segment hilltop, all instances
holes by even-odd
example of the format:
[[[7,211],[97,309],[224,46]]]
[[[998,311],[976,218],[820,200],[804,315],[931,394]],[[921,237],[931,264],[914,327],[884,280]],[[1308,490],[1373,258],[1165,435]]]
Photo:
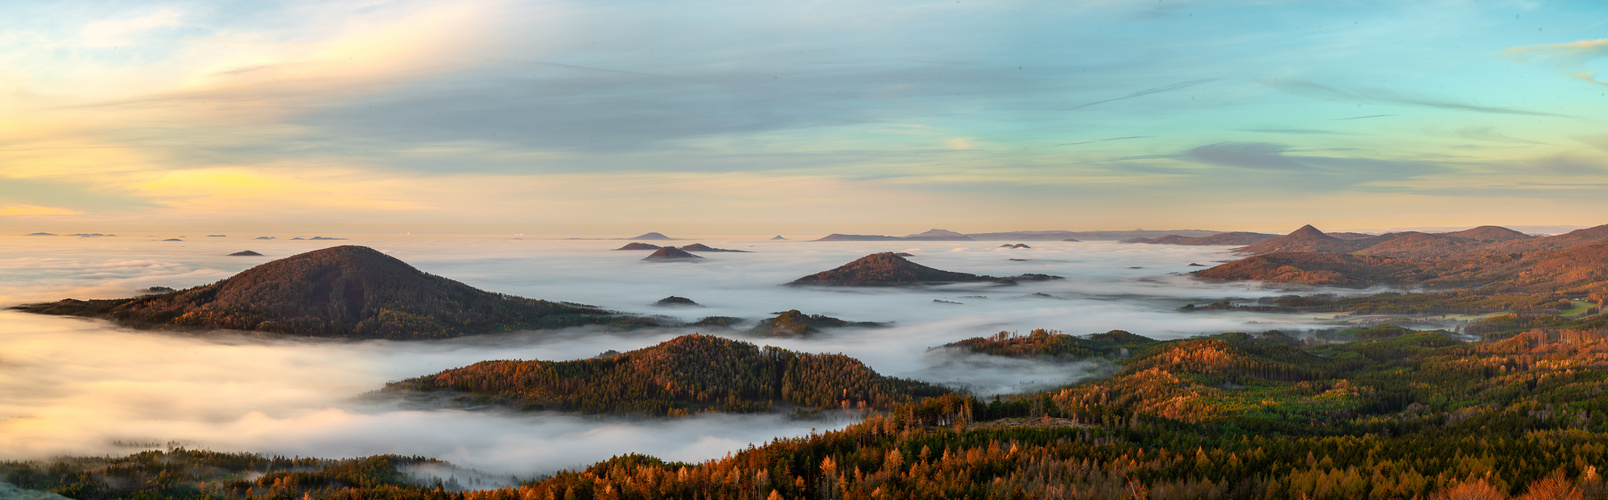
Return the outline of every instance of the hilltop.
[[[750,252],[745,250],[725,249],[710,247],[701,243],[696,243],[694,244],[684,245],[679,249],[690,252],[725,252],[746,253]]]
[[[453,280],[424,273],[402,261],[368,247],[347,245],[313,251],[265,263],[210,285],[156,295],[110,300],[75,300],[23,305],[15,308],[34,313],[102,318],[130,326],[249,330],[321,337],[406,339],[446,338],[479,333],[606,323],[624,320],[594,307],[527,299],[479,290]]]
[[[1466,255],[1448,259],[1417,259],[1364,255],[1309,253],[1278,253],[1254,256],[1192,273],[1201,278],[1227,281],[1254,280],[1283,283],[1361,287],[1378,284],[1423,286],[1434,288],[1471,288],[1480,293],[1509,293],[1530,294],[1573,291],[1585,293],[1608,290],[1608,242],[1596,242],[1563,249],[1537,251],[1526,254],[1490,254]]]
[[[1346,253],[1366,248],[1371,245],[1368,239],[1345,239],[1331,236],[1310,225],[1306,225],[1288,234],[1272,238],[1237,249],[1240,253],[1261,254],[1281,252],[1305,252]]]
[[[645,243],[632,242],[614,250],[619,251],[628,251],[651,250],[658,250],[661,246]]]
[[[1113,330],[1108,332],[1079,337],[1052,330],[1036,329],[1025,336],[1003,331],[989,337],[977,337],[946,344],[940,348],[959,349],[975,353],[1018,358],[1036,358],[1041,357],[1079,359],[1094,357],[1114,357],[1128,351],[1141,348],[1157,341],[1121,330]]]
[[[1169,235],[1151,238],[1133,238],[1120,240],[1124,243],[1162,244],[1179,245],[1195,245],[1199,246],[1218,245],[1250,245],[1278,237],[1278,235],[1250,232],[1228,232],[1205,236],[1194,237],[1175,235]]]
[[[1037,280],[1060,279],[1059,277],[1044,275],[1025,275],[1009,278],[1002,278],[939,270],[911,262],[904,257],[892,252],[884,252],[869,255],[834,269],[806,276],[793,281],[788,285],[867,286],[895,286],[965,282],[1006,282],[1014,280]]]
[[[1289,234],[1248,245],[1235,250],[1243,254],[1256,255],[1280,252],[1352,253],[1407,258],[1432,259],[1459,258],[1485,254],[1518,253],[1563,249],[1593,242],[1608,241],[1608,225],[1597,226],[1554,236],[1536,237],[1498,226],[1482,226],[1466,230],[1443,233],[1427,233],[1411,231],[1373,235],[1342,233],[1324,233],[1309,224]]]
[[[852,322],[824,315],[809,315],[794,309],[780,313],[776,317],[762,320],[752,329],[749,333],[772,336],[804,336],[819,333],[821,328],[856,327],[874,327],[887,326],[883,323],[871,322]]]
[[[969,241],[973,239],[957,232],[940,229],[932,229],[927,231],[900,237],[896,236],[872,235],[832,234],[813,241]]]
[[[386,385],[387,392],[416,392],[453,391],[466,402],[486,402],[527,410],[553,410],[597,414],[681,416],[708,411],[747,413],[770,411],[790,406],[816,410],[858,406],[885,409],[897,403],[949,393],[946,389],[918,382],[881,376],[855,359],[839,354],[808,354],[705,335],[681,336],[657,345],[604,358],[569,361],[488,361]]]
[[[620,238],[627,240],[675,240],[679,238],[672,238],[658,232],[649,232],[638,236],[629,238]]]
[[[698,259],[704,258],[693,254],[692,254],[678,248],[666,246],[658,249],[648,256],[642,259],[646,261],[684,261]]]

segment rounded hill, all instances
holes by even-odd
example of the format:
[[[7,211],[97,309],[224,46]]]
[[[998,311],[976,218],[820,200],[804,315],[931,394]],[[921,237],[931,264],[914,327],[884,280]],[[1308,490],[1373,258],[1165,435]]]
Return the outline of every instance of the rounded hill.
[[[442,338],[478,333],[605,322],[613,318],[597,308],[521,298],[480,290],[456,281],[422,272],[402,261],[368,247],[347,245],[313,251],[265,263],[213,284],[165,294],[127,299],[79,301],[74,299],[18,307],[33,312],[106,318],[136,326],[171,326],[265,331],[316,336],[405,339]]]
[[[897,286],[929,283],[995,281],[992,277],[940,270],[914,263],[892,252],[884,252],[869,255],[834,269],[802,277],[789,284],[794,285],[873,286]]]

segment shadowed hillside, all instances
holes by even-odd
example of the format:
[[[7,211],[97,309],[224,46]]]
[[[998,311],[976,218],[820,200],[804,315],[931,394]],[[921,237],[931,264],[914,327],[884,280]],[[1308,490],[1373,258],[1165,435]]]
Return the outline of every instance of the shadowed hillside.
[[[247,330],[325,337],[406,339],[446,338],[479,333],[606,323],[624,320],[598,308],[521,298],[479,290],[455,281],[425,273],[395,258],[363,246],[337,246],[265,263],[213,284],[175,292],[134,298],[88,301],[68,299],[57,302],[23,305],[15,309],[36,313],[104,318],[135,327],[182,327]]]
[[[1586,244],[1567,249],[1540,251],[1527,254],[1481,254],[1441,260],[1394,258],[1378,256],[1325,253],[1275,253],[1250,257],[1192,273],[1201,278],[1227,281],[1256,280],[1281,283],[1359,287],[1381,284],[1422,286],[1440,288],[1474,288],[1489,292],[1513,292],[1534,293],[1577,290],[1583,292],[1599,292],[1608,288],[1608,242]]]
[[[1001,278],[940,270],[914,263],[899,255],[891,252],[884,252],[866,256],[834,269],[806,276],[794,281],[788,285],[867,286],[895,286],[967,282],[1003,282],[1013,280],[1031,281],[1061,279],[1054,276],[1031,274],[1008,278]]]
[[[648,256],[642,259],[646,261],[689,261],[704,258],[675,247],[666,246],[659,248]]]
[[[1123,243],[1162,244],[1179,245],[1195,245],[1199,246],[1218,245],[1250,245],[1278,237],[1279,235],[1250,232],[1228,232],[1207,236],[1194,237],[1175,235],[1169,235],[1152,238],[1134,238],[1122,240]]]
[[[454,391],[466,393],[467,402],[501,404],[528,410],[556,410],[603,414],[642,414],[656,416],[682,416],[703,411],[762,412],[788,405],[817,409],[864,406],[884,409],[898,402],[945,394],[948,390],[914,381],[884,377],[854,359],[840,354],[805,354],[706,335],[687,335],[650,347],[605,358],[557,362],[543,361],[488,361],[387,385],[386,391]]]

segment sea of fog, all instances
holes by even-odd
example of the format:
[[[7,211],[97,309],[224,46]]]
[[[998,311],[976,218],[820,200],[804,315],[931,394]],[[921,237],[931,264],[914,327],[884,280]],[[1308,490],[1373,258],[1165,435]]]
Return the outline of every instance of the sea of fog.
[[[1002,249],[999,242],[806,242],[722,237],[677,241],[746,250],[752,253],[708,253],[697,263],[642,263],[648,252],[612,251],[626,241],[404,236],[353,237],[348,241],[258,240],[247,234],[224,237],[124,236],[95,238],[48,236],[0,238],[0,306],[65,298],[118,298],[152,286],[179,288],[208,284],[269,260],[339,244],[369,245],[424,270],[484,289],[534,298],[585,303],[625,312],[690,320],[713,315],[759,319],[790,308],[855,321],[892,322],[891,328],[839,330],[804,339],[754,338],[735,330],[659,329],[623,332],[592,328],[482,336],[432,342],[326,341],[223,332],[183,333],[137,331],[94,320],[0,312],[0,459],[28,459],[67,455],[123,454],[175,444],[204,449],[334,458],[387,453],[430,456],[491,473],[531,477],[636,451],[672,460],[701,461],[774,439],[843,427],[850,420],[797,420],[775,415],[715,415],[669,421],[404,407],[365,395],[386,383],[490,359],[567,360],[641,348],[697,331],[808,352],[845,353],[884,374],[946,384],[986,395],[1055,387],[1089,377],[1091,366],[964,356],[928,349],[970,337],[1043,328],[1078,334],[1121,329],[1157,339],[1227,331],[1300,330],[1327,326],[1324,317],[1220,312],[1177,313],[1183,304],[1280,294],[1251,285],[1193,281],[1184,273],[1233,258],[1227,248],[1121,244],[1113,242],[1027,242],[1031,249]],[[785,287],[783,283],[881,251],[909,251],[913,261],[940,269],[998,276],[1043,272],[1067,279],[1014,285],[974,284],[912,289],[834,289]],[[691,298],[706,307],[667,309],[651,304],[669,295]],[[264,257],[226,257],[226,253],[254,249]]]

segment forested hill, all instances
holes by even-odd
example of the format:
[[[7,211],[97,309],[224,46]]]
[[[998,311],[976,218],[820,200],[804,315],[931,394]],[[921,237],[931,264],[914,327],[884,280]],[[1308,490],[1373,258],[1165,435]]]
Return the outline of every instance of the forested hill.
[[[38,313],[102,318],[137,327],[179,327],[250,330],[323,337],[406,339],[446,338],[478,333],[632,321],[593,307],[529,299],[483,291],[449,279],[424,273],[400,260],[367,247],[347,245],[313,251],[265,263],[213,284],[164,294],[112,300],[73,300],[17,306],[21,310]]]
[[[1251,280],[1312,285],[1363,286],[1380,285],[1407,285],[1431,288],[1482,288],[1491,292],[1526,293],[1562,291],[1599,292],[1608,291],[1608,242],[1593,242],[1562,249],[1540,250],[1525,254],[1486,254],[1439,260],[1328,253],[1289,252],[1254,256],[1193,273],[1198,277],[1216,280]]]
[[[1580,500],[1608,498],[1608,397],[1608,336],[1598,331],[1535,330],[1493,343],[1464,343],[1445,334],[1384,327],[1354,332],[1354,343],[1310,345],[1274,332],[1149,342],[1115,376],[1051,391],[982,401],[954,393],[897,405],[841,430],[777,440],[702,463],[677,463],[631,454],[505,489],[459,493],[395,482],[397,458],[379,457],[351,461],[354,467],[299,460],[251,482],[223,476],[264,469],[261,458],[246,456],[199,457],[144,455],[101,469],[74,465],[110,459],[77,459],[52,466],[1,471],[9,482],[81,497],[184,498],[362,498],[469,500],[562,499],[796,499],[999,498],[1110,499],[1403,499]],[[631,363],[704,370],[700,365],[655,359],[688,349],[743,351],[739,358],[762,358],[774,353],[711,338],[689,337],[619,357],[640,356]],[[601,380],[616,364],[557,363],[570,379]],[[1100,341],[1133,342],[1137,337],[1103,333]],[[577,383],[568,389],[583,392],[595,386]]]
[[[1034,358],[1041,357],[1079,359],[1083,358],[1120,356],[1156,342],[1152,339],[1121,330],[1117,330],[1080,337],[1066,334],[1054,330],[1036,329],[1024,336],[1002,331],[993,336],[971,338],[946,345],[942,348],[961,349],[977,353],[1018,358]]]
[[[687,335],[647,348],[608,357],[569,361],[488,361],[386,385],[386,391],[450,391],[465,393],[468,402],[501,404],[527,410],[555,410],[600,414],[682,416],[702,411],[765,412],[786,404],[814,409],[865,407],[884,409],[901,402],[949,393],[946,389],[914,381],[884,377],[854,359],[840,354],[808,354],[705,335]]]
[[[476,498],[667,498],[830,498],[1357,499],[1608,499],[1602,467],[1608,466],[1608,371],[1608,338],[1594,332],[1536,331],[1493,344],[1465,344],[1437,332],[1399,334],[1339,345],[1303,347],[1283,336],[1234,334],[1157,343],[1129,361],[1119,377],[990,403],[952,396],[925,400],[839,431],[785,440],[701,464],[670,464],[642,456],[621,457],[518,488],[480,494]]]

